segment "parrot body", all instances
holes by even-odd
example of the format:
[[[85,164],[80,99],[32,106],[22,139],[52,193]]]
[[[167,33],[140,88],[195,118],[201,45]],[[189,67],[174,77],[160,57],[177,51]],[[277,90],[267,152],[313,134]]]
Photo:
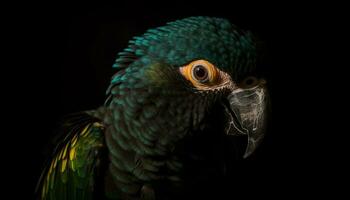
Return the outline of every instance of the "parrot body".
[[[120,53],[114,65],[116,72],[107,91],[107,99],[105,105],[95,110],[72,115],[63,127],[63,133],[61,141],[57,146],[49,163],[43,173],[39,186],[41,199],[92,199],[96,198],[119,199],[177,199],[185,197],[199,197],[201,192],[204,198],[212,188],[220,188],[220,181],[227,171],[226,158],[232,157],[227,150],[229,133],[250,135],[246,154],[250,154],[260,141],[264,118],[265,89],[262,85],[263,81],[252,79],[244,82],[244,78],[255,71],[255,45],[250,34],[242,31],[224,19],[204,17],[191,17],[169,23],[165,26],[149,30],[141,37],[135,37],[124,51]]]

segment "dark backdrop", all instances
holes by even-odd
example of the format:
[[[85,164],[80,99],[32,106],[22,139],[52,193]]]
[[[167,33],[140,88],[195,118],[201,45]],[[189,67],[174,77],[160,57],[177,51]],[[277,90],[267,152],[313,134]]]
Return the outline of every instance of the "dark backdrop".
[[[320,184],[326,178],[326,174],[316,170],[322,162],[314,163],[322,156],[327,156],[318,148],[312,146],[317,140],[317,134],[309,124],[310,112],[315,109],[313,102],[307,96],[316,92],[314,89],[303,94],[302,87],[313,87],[309,74],[314,72],[316,68],[313,63],[313,48],[318,45],[322,37],[317,34],[319,30],[323,30],[324,24],[331,24],[327,19],[314,14],[321,12],[316,5],[272,4],[248,4],[226,3],[215,1],[191,2],[185,1],[166,1],[162,3],[132,2],[111,6],[97,5],[33,5],[21,7],[19,21],[10,25],[16,32],[16,37],[23,40],[14,46],[19,51],[13,61],[21,67],[13,69],[17,75],[15,80],[14,101],[16,110],[14,116],[9,118],[13,123],[11,130],[17,133],[12,140],[19,144],[20,148],[14,148],[12,144],[8,144],[13,151],[10,157],[20,164],[10,165],[21,178],[12,178],[10,183],[16,188],[20,188],[21,193],[11,193],[15,195],[33,195],[35,186],[45,159],[46,147],[53,134],[57,121],[67,113],[95,108],[104,102],[106,88],[113,73],[111,67],[118,52],[122,50],[133,36],[140,35],[149,28],[160,26],[170,21],[190,16],[204,15],[228,18],[233,23],[244,29],[251,30],[260,40],[263,46],[262,59],[259,63],[268,82],[272,101],[272,115],[267,136],[263,144],[251,158],[245,161],[241,171],[238,171],[242,188],[247,188],[248,196],[256,194],[268,197],[279,197],[283,199],[290,196],[298,197],[306,193],[313,194],[311,185]],[[233,177],[233,183],[239,184]],[[244,181],[243,176],[248,177]]]

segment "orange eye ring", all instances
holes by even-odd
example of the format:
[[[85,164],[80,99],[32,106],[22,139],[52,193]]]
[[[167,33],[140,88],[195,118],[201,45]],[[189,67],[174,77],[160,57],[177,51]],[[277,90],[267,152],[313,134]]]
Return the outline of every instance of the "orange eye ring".
[[[196,60],[184,66],[180,67],[180,73],[196,87],[201,87],[210,86],[216,84],[219,78],[219,72],[217,68],[212,64],[209,62],[205,60]]]

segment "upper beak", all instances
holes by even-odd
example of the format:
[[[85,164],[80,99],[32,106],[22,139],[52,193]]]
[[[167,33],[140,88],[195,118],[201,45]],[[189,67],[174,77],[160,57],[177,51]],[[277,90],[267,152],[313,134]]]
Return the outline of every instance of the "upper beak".
[[[254,87],[246,89],[238,88],[234,88],[228,96],[228,104],[230,105],[225,106],[230,114],[231,118],[228,128],[226,132],[229,135],[248,135],[248,140],[247,145],[245,153],[243,157],[246,158],[251,155],[260,143],[264,136],[266,125],[266,117],[267,95],[267,91],[265,85],[265,80],[260,80],[259,84]]]

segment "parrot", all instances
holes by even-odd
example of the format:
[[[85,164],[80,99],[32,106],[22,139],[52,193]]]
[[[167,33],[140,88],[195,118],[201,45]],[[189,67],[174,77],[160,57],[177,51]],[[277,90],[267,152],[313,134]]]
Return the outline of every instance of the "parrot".
[[[37,186],[38,199],[115,199],[126,200],[180,199],[189,197],[202,198],[209,197],[211,188],[220,188],[220,181],[226,176],[230,167],[227,163],[235,159],[230,149],[235,147],[229,141],[244,137],[245,151],[241,153],[240,158],[247,158],[256,150],[265,135],[268,97],[267,82],[264,78],[256,75],[257,67],[257,41],[251,32],[239,28],[228,20],[223,18],[200,16],[193,16],[169,22],[162,26],[147,30],[143,35],[132,38],[125,49],[119,53],[113,65],[114,72],[107,89],[105,103],[95,109],[83,111],[67,115],[60,129],[60,134],[47,164],[43,170]]]

